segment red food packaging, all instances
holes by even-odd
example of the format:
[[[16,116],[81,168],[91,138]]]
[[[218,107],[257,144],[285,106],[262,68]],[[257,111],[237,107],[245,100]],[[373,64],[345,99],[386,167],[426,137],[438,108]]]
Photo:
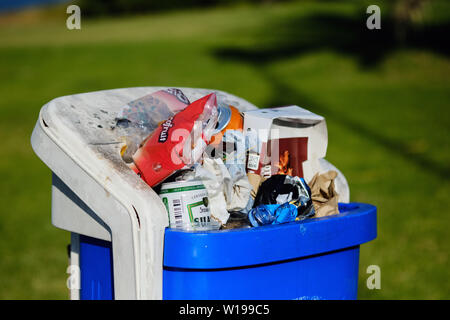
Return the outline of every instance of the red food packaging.
[[[160,124],[157,129],[150,134],[133,156],[133,160],[138,173],[145,182],[152,187],[160,183],[176,171],[182,169],[199,161],[210,139],[217,122],[217,104],[216,95],[212,93],[189,104],[186,108],[167,120]]]

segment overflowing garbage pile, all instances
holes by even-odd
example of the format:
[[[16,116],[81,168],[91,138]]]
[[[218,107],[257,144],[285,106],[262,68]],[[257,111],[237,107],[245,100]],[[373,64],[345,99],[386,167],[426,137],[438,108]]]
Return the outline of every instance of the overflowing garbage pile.
[[[117,126],[126,132],[126,143],[121,151],[122,158],[132,170],[159,194],[168,212],[170,227],[195,231],[256,227],[296,221],[313,217],[322,217],[338,213],[338,196],[334,182],[338,173],[332,170],[320,173],[320,160],[325,156],[327,145],[326,123],[323,118],[297,106],[282,107],[247,111],[242,113],[236,108],[223,102],[213,93],[191,102],[180,89],[172,88],[155,92],[128,103],[117,116]],[[307,176],[312,177],[309,181],[304,181]]]

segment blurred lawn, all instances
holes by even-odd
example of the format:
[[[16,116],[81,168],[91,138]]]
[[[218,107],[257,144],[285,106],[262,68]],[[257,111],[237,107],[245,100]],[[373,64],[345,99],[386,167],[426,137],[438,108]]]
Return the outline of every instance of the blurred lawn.
[[[159,85],[216,88],[236,94],[262,107],[286,104],[298,104],[326,117],[329,131],[328,159],[344,172],[350,184],[352,201],[373,203],[378,207],[378,239],[361,247],[359,299],[423,299],[450,298],[448,265],[449,233],[450,152],[449,148],[450,114],[450,59],[445,34],[435,35],[440,31],[449,31],[450,3],[436,0],[426,11],[425,22],[429,27],[420,37],[399,45],[392,38],[392,25],[382,6],[382,31],[368,31],[365,27],[367,2],[305,2],[300,3],[194,10],[128,18],[82,21],[82,30],[68,31],[65,26],[65,14],[46,17],[45,21],[31,17],[0,23],[0,138],[3,144],[0,153],[0,199],[2,206],[0,221],[0,299],[67,299],[66,279],[68,232],[54,228],[50,223],[51,177],[49,169],[35,156],[30,146],[30,137],[41,106],[55,97],[83,92],[125,87]],[[366,268],[373,263],[381,267],[381,290],[368,290]]]

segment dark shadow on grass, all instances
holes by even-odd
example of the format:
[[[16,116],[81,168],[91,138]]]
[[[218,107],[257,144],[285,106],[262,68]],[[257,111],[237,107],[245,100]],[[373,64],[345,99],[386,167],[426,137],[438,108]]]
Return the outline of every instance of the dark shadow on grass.
[[[220,48],[214,51],[214,55],[222,59],[232,59],[259,65],[286,59],[292,56],[297,56],[321,50],[326,50],[336,52],[354,57],[359,61],[361,67],[374,67],[390,53],[401,48],[428,50],[446,56],[450,56],[450,42],[445,40],[445,35],[450,34],[450,22],[446,23],[416,27],[410,27],[401,25],[387,15],[382,17],[380,30],[369,30],[366,26],[366,14],[362,12],[356,16],[348,16],[328,14],[316,14],[305,17],[294,17],[286,18],[281,21],[269,21],[260,33],[254,35],[259,43],[250,48],[234,47]]]
[[[408,146],[400,141],[383,135],[381,130],[373,129],[354,119],[350,115],[330,109],[311,100],[300,92],[270,73],[268,64],[314,52],[325,50],[337,52],[357,59],[362,68],[373,68],[389,54],[394,51],[402,48],[428,50],[446,56],[450,55],[450,42],[442,40],[445,35],[450,33],[450,23],[435,25],[424,26],[420,29],[402,28],[400,36],[394,20],[388,17],[382,18],[382,30],[370,30],[366,28],[365,20],[368,16],[362,12],[358,17],[327,14],[316,14],[305,17],[293,17],[279,21],[268,21],[257,37],[258,43],[251,47],[228,47],[215,49],[213,55],[222,60],[233,60],[253,66],[269,84],[274,96],[268,100],[263,107],[296,104],[306,106],[312,111],[323,115],[344,126],[359,135],[384,147],[390,154],[397,155],[440,178],[450,179],[450,168],[430,159],[424,155],[411,152]]]
[[[361,136],[370,141],[385,148],[387,153],[399,156],[418,167],[422,170],[430,173],[441,179],[450,180],[450,167],[437,162],[429,158],[424,154],[419,154],[412,152],[409,147],[402,142],[392,138],[384,136],[379,128],[371,128],[365,125],[361,122],[344,113],[323,106],[312,100],[298,90],[291,88],[288,84],[284,83],[277,78],[272,76],[267,71],[264,78],[270,81],[274,93],[272,97],[267,101],[263,107],[269,107],[295,104],[306,107],[313,112],[324,116],[328,119],[331,119],[350,130],[356,135]],[[385,165],[388,166],[387,162]]]

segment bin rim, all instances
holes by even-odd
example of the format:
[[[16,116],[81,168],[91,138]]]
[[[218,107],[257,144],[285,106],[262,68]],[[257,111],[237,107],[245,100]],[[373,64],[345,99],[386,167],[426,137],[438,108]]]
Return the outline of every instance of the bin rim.
[[[372,240],[377,237],[376,207],[370,204],[352,202],[354,203],[339,203],[339,209],[341,213],[332,216],[308,219],[284,224],[263,226],[255,228],[246,228],[227,230],[203,231],[185,231],[167,228],[165,232],[164,267],[168,269],[172,268],[195,269],[221,269],[254,266],[271,263],[276,263],[288,260],[299,259],[356,246]]]

